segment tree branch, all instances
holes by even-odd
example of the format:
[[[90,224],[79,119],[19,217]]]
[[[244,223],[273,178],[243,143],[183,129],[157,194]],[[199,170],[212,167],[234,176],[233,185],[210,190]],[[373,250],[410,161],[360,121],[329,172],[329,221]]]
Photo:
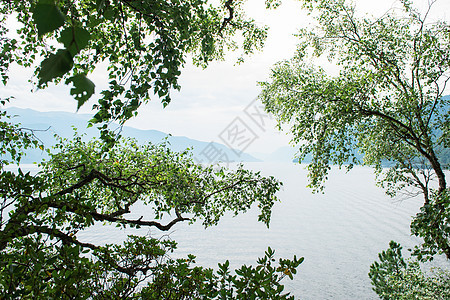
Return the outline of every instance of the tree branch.
[[[225,28],[232,20],[234,17],[234,9],[231,5],[233,2],[233,0],[227,0],[224,5],[227,10],[228,10],[229,14],[229,16],[225,18],[224,19],[220,28],[219,29],[218,33],[220,36],[222,32]]]

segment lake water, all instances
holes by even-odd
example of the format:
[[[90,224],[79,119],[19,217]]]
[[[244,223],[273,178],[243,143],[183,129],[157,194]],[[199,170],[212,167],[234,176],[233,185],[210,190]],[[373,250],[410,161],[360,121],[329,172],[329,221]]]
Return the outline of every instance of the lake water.
[[[178,249],[172,257],[183,257],[189,254],[194,254],[199,265],[217,268],[217,263],[223,263],[227,258],[234,269],[243,264],[256,264],[257,257],[262,257],[268,246],[275,250],[277,257],[291,258],[295,255],[305,258],[293,280],[283,279],[287,290],[300,299],[378,299],[372,288],[368,275],[369,267],[376,259],[379,252],[388,248],[389,241],[394,240],[402,244],[404,250],[418,244],[418,239],[410,236],[409,224],[412,216],[417,213],[422,202],[420,197],[402,200],[392,199],[385,195],[383,190],[376,187],[372,169],[358,166],[348,173],[343,170],[332,169],[324,194],[312,194],[310,189],[306,188],[307,180],[305,166],[279,163],[246,163],[247,168],[261,171],[263,175],[273,175],[284,183],[283,190],[278,193],[281,202],[274,206],[271,224],[269,229],[257,221],[258,211],[252,210],[245,214],[235,217],[227,216],[222,219],[219,225],[205,230],[200,224],[177,224],[169,233],[170,238],[178,242]],[[127,234],[148,234],[155,237],[163,235],[158,230],[142,228],[138,230],[119,230],[113,227],[95,226],[89,230],[78,235],[81,240],[99,243],[110,243],[123,241]],[[133,209],[135,217],[152,214],[144,207],[139,205]]]
[[[236,217],[228,216],[222,219],[218,226],[205,229],[199,224],[177,224],[168,235],[178,243],[178,251],[172,256],[177,257],[195,254],[199,265],[217,268],[217,264],[229,259],[232,267],[237,267],[243,264],[256,264],[256,259],[263,255],[268,246],[275,250],[278,257],[304,256],[305,260],[299,267],[294,280],[283,279],[287,290],[297,297],[303,299],[378,299],[372,288],[368,275],[369,267],[380,251],[387,249],[390,239],[399,242],[406,249],[418,243],[417,239],[410,236],[409,224],[412,216],[417,213],[422,202],[421,197],[399,201],[385,195],[383,190],[375,186],[374,176],[371,168],[358,167],[347,173],[343,170],[333,169],[326,184],[325,194],[312,194],[310,189],[306,188],[307,182],[306,171],[303,166],[293,164],[247,163],[246,167],[255,170],[261,170],[264,175],[273,175],[284,183],[283,190],[279,192],[280,203],[275,205],[269,230],[257,220],[257,209]],[[114,228],[105,229],[99,226],[78,236],[83,239],[106,243],[122,241],[126,234],[137,232],[130,229],[120,231]],[[155,229],[139,229],[138,234],[149,234],[156,237],[162,234]],[[135,216],[146,215],[144,207],[137,207]]]

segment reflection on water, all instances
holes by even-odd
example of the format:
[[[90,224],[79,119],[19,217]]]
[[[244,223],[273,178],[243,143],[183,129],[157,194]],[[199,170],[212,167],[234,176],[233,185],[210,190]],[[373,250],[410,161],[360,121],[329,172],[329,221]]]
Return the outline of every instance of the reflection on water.
[[[256,170],[261,170],[263,175],[273,175],[284,183],[283,190],[278,194],[281,201],[274,206],[270,230],[257,221],[257,210],[252,210],[246,214],[235,217],[227,216],[216,227],[205,229],[199,224],[177,224],[169,234],[171,238],[177,241],[179,249],[172,256],[177,257],[193,254],[197,256],[197,264],[212,267],[229,259],[232,267],[237,267],[243,264],[255,264],[257,258],[263,255],[268,246],[275,249],[278,257],[304,256],[306,260],[298,267],[298,273],[293,281],[285,279],[286,289],[302,299],[378,299],[372,290],[368,273],[370,264],[376,259],[379,252],[388,248],[389,241],[394,240],[402,244],[404,249],[410,248],[419,241],[410,235],[409,227],[411,216],[417,213],[422,201],[420,197],[399,202],[393,200],[384,194],[383,190],[376,187],[372,170],[368,168],[357,167],[347,174],[342,170],[332,170],[326,185],[325,194],[311,194],[311,190],[306,187],[307,183],[306,172],[302,166],[290,164],[247,163],[245,167]],[[149,234],[156,237],[163,235],[155,229],[125,230],[121,231],[113,227],[96,226],[78,235],[83,241],[94,241],[98,243],[107,243],[120,242],[129,234]],[[141,205],[134,207],[135,217],[151,216],[150,211]]]

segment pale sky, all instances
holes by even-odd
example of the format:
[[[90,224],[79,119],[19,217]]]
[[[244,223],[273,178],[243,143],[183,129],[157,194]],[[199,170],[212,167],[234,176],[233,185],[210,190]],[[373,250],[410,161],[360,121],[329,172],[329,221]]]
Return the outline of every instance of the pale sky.
[[[129,121],[126,125],[142,129],[154,129],[175,135],[179,135],[208,142],[212,141],[223,143],[219,136],[237,118],[251,129],[257,137],[245,152],[256,152],[269,153],[280,147],[288,145],[289,137],[284,133],[277,132],[274,121],[261,125],[254,122],[245,112],[255,108],[258,103],[253,102],[259,92],[256,82],[267,80],[271,66],[278,61],[291,58],[295,50],[296,38],[292,36],[302,27],[311,26],[311,20],[302,9],[298,1],[284,0],[282,6],[275,10],[264,10],[264,0],[248,0],[247,13],[260,23],[270,26],[269,37],[263,51],[248,58],[244,64],[235,66],[232,54],[223,62],[214,62],[205,71],[187,64],[180,77],[181,91],[172,93],[172,102],[164,110],[157,98],[140,108],[138,117]],[[12,67],[10,74],[11,79],[7,87],[0,87],[0,96],[12,96],[16,98],[10,105],[42,111],[76,111],[76,102],[69,94],[69,87],[62,85],[32,92],[33,87],[26,81],[31,77],[31,71]],[[399,2],[391,0],[355,0],[356,7],[360,14],[380,16],[393,7],[399,6]],[[433,9],[432,18],[441,18],[450,21],[450,0],[439,0]],[[101,70],[90,76],[96,85],[96,95],[107,82],[107,74]],[[415,0],[416,7],[423,11],[427,6],[428,0]],[[79,112],[87,113],[94,102],[90,100]]]

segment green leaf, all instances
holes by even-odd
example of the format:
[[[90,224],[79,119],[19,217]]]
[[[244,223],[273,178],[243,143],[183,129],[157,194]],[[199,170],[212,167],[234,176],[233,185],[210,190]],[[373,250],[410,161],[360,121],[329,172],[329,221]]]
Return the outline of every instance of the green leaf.
[[[40,0],[37,4],[33,12],[33,20],[37,27],[38,31],[38,35],[41,36],[47,33],[55,30],[64,24],[65,20],[65,16],[64,15],[55,4],[54,1],[48,0]]]
[[[54,79],[62,76],[66,73],[72,68],[73,64],[73,60],[71,55],[69,51],[65,49],[59,49],[56,54],[52,54],[41,63],[41,68],[38,75],[39,79],[39,85],[44,84]]]
[[[70,90],[70,94],[74,96],[74,97],[78,102],[77,109],[78,109],[94,94],[95,90],[95,84],[90,80],[83,74],[78,74],[71,77],[66,80],[66,84],[68,84],[72,82],[74,87]]]
[[[86,29],[79,27],[69,27],[64,29],[61,33],[59,41],[63,44],[73,57],[79,52],[87,46],[90,39],[90,33]]]

